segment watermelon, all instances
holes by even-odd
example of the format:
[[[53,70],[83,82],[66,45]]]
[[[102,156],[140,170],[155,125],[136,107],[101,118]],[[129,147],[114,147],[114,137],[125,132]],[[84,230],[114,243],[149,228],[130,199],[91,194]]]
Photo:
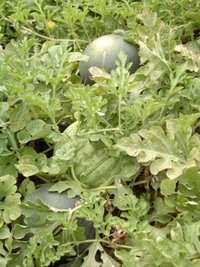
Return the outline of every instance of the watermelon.
[[[77,135],[77,122],[72,123],[63,133],[64,138],[59,142],[55,144],[54,152],[55,156],[59,150],[67,144],[72,146],[74,148],[72,160],[71,158],[68,163],[68,161],[63,161],[63,167],[62,169],[65,173],[66,169],[66,166],[72,166],[74,171],[72,174],[70,168],[67,169],[69,176],[74,176],[87,188],[94,188],[98,187],[112,184],[115,179],[119,174],[121,170],[121,158],[116,157],[112,155],[112,151],[100,140],[92,141],[90,139],[90,135],[85,134],[84,136]]]
[[[49,189],[53,184],[46,184],[41,186],[41,187],[37,189],[24,200],[24,203],[30,202],[37,203],[38,199],[42,200],[49,208],[58,210],[64,210],[71,209],[75,208],[75,207],[80,200],[80,197],[68,198],[66,192],[59,193],[57,192],[48,191]],[[78,220],[77,225],[84,228],[84,232],[86,239],[94,239],[95,237],[95,230],[91,221],[87,221],[86,219],[82,218],[78,218]],[[80,245],[79,246],[79,252],[81,252],[86,249],[89,245],[89,243],[85,243]],[[36,220],[38,215],[37,216],[37,212],[36,212],[32,214],[32,219],[33,225]],[[32,237],[32,234],[29,234],[28,237]],[[66,235],[67,237],[67,233],[65,233]]]
[[[108,146],[103,142],[99,136],[99,133],[95,138],[95,134],[91,135],[86,133],[80,136],[77,133],[78,122],[76,121],[69,126],[63,133],[63,138],[55,144],[54,150],[54,154],[55,158],[61,156],[58,161],[60,165],[60,175],[69,179],[69,177],[81,183],[83,187],[91,189],[104,186],[108,186],[114,183],[116,179],[128,179],[133,176],[137,174],[139,169],[139,165],[134,158],[126,155],[119,155],[117,151],[112,146]],[[67,151],[62,151],[63,147],[67,147]],[[125,171],[127,167],[128,171]]]
[[[138,50],[137,46],[125,41],[123,36],[115,34],[109,34],[100,37],[91,42],[85,49],[82,54],[89,56],[87,61],[80,61],[79,66],[80,75],[83,81],[87,84],[92,84],[92,80],[90,78],[91,75],[89,69],[93,66],[103,69],[109,73],[116,68],[116,60],[118,60],[118,55],[121,49],[127,56],[127,63],[132,63],[132,64],[129,70],[131,74],[135,72],[138,69],[140,61],[138,54]]]

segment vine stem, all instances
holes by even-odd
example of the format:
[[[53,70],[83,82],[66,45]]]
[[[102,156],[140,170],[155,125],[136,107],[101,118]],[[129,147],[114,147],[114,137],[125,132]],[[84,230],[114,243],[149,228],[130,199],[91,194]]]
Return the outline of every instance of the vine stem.
[[[38,33],[24,26],[21,26],[21,30],[22,29],[25,31],[35,35],[44,39],[57,42],[62,41],[77,43],[77,38],[76,40],[70,39],[64,39],[60,38],[60,40],[58,37],[58,39],[46,36]],[[4,20],[8,22],[12,23],[16,22],[13,19],[8,17],[9,18],[3,17]],[[88,41],[86,40],[78,39],[79,42],[88,43]]]
[[[14,133],[14,132],[9,129],[7,129],[8,137],[12,147],[13,151],[19,156],[18,147]]]
[[[101,186],[103,187],[99,187],[88,190],[90,191],[95,191],[108,190],[117,189],[116,186]]]
[[[121,126],[121,103],[122,97],[120,93],[118,100],[119,98],[118,109],[118,127],[120,130]]]
[[[71,167],[71,173],[74,180],[79,184],[84,187],[86,186],[80,182],[76,176],[73,165],[71,165],[70,169]]]

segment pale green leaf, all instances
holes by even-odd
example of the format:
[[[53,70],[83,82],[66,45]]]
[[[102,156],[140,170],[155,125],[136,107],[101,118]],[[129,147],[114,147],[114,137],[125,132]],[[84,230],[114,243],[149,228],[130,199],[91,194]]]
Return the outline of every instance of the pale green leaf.
[[[16,164],[15,165],[19,172],[23,174],[25,177],[29,177],[38,173],[39,171],[39,169],[36,164],[35,160],[34,160],[30,158],[25,158],[23,159],[24,158],[20,159],[20,161]]]
[[[101,247],[99,243],[94,243],[92,244],[91,244],[89,248],[89,252],[87,256],[84,257],[84,261],[82,265],[82,267],[90,267],[92,266],[97,267],[101,267],[101,263],[96,261],[96,257],[97,251],[99,248],[101,251]]]
[[[0,200],[1,200],[6,197],[16,192],[17,187],[16,184],[16,180],[14,176],[10,175],[5,175],[7,176],[1,176],[0,179]]]
[[[200,44],[198,40],[194,40],[194,41],[189,42],[185,44],[180,44],[175,47],[175,51],[179,52],[183,57],[187,60],[192,62],[192,64],[188,64],[190,72],[191,71],[193,71],[198,72],[198,71],[200,67]]]
[[[198,153],[191,153],[195,147],[200,148],[199,139],[192,135],[192,131],[190,125],[191,121],[186,119],[188,126],[184,128],[185,123],[184,125],[184,117],[179,119],[167,121],[167,133],[159,126],[154,126],[149,129],[141,129],[137,134],[135,133],[118,141],[116,147],[125,152],[129,155],[137,158],[138,162],[142,163],[146,163],[150,165],[150,169],[153,175],[157,175],[160,171],[166,170],[166,174],[170,179],[174,179],[180,176],[184,171],[186,169],[197,166],[195,161],[198,157]],[[195,121],[197,118],[195,116]]]
[[[101,266],[104,267],[118,267],[121,265],[117,262],[105,252],[103,251],[102,250],[101,257],[101,258],[103,262]]]
[[[48,136],[51,132],[51,127],[49,124],[45,124],[45,122],[41,120],[31,120],[26,126],[26,128],[19,132],[17,135],[20,142],[20,143],[24,144],[30,141],[31,140],[35,140]]]
[[[8,117],[8,113],[9,107],[8,103],[4,102],[0,102],[0,126],[6,125],[5,124]]]
[[[7,225],[2,225],[4,226],[0,227],[0,239],[5,239],[9,238],[10,234],[10,231]]]
[[[19,172],[23,174],[26,178],[27,177],[31,176],[39,172],[39,170],[38,165],[36,161],[37,157],[37,153],[36,152],[33,148],[29,147],[24,147],[20,152],[21,155],[20,156],[18,163],[16,164],[15,165]]]
[[[166,158],[159,159],[155,159],[152,163],[150,167],[150,170],[152,174],[157,175],[160,171],[164,170],[169,169],[172,167],[172,163],[170,159],[166,157]]]
[[[156,200],[154,202],[154,208],[153,212],[149,215],[149,222],[159,222],[164,224],[168,223],[171,219],[172,217],[171,213],[175,212],[174,211],[174,208],[171,208],[165,204],[165,202],[160,198],[156,198]]]
[[[20,200],[21,196],[19,193],[15,193],[15,194],[10,195],[5,198],[4,203],[4,209],[3,216],[4,220],[6,223],[10,223],[12,221],[16,220],[21,214],[20,206],[21,202]]]
[[[54,157],[61,160],[69,160],[74,157],[75,149],[70,143],[69,141],[68,143],[64,144],[59,148],[56,150],[55,155]]]
[[[162,180],[160,187],[161,191],[161,194],[165,196],[167,196],[171,195],[175,193],[176,183],[176,181],[174,180],[173,180],[166,179]]]
[[[23,129],[29,121],[30,119],[29,110],[28,112],[27,106],[25,102],[23,102],[19,104],[11,111],[10,116],[11,129],[15,132],[16,132]]]
[[[60,193],[64,191],[68,191],[67,192],[68,197],[72,198],[73,197],[80,196],[81,193],[85,191],[85,190],[81,185],[81,184],[76,182],[72,180],[68,180],[64,181],[59,181],[50,187],[49,191],[55,191]]]

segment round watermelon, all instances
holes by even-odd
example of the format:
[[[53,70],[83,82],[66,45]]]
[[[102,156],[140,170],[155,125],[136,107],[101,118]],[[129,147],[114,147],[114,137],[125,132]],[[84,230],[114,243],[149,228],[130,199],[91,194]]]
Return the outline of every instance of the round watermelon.
[[[131,74],[135,72],[138,69],[140,61],[138,54],[138,48],[134,45],[124,40],[123,36],[115,34],[108,34],[110,35],[105,35],[98,38],[93,41],[87,46],[83,52],[83,54],[88,56],[88,61],[81,61],[79,64],[79,69],[82,79],[85,83],[92,84],[92,82],[90,78],[91,74],[88,70],[93,66],[103,69],[109,73],[116,68],[116,60],[118,60],[118,54],[121,50],[126,54],[127,58],[127,63],[132,63],[131,67],[129,70]]]
[[[77,204],[80,200],[80,198],[78,197],[71,198],[67,197],[66,191],[61,193],[48,191],[49,189],[53,184],[46,184],[41,186],[41,187],[37,189],[24,200],[24,203],[30,202],[37,203],[38,199],[42,200],[49,208],[57,209],[58,211],[61,210],[74,209]],[[78,218],[78,222],[77,223],[79,227],[83,227],[84,229],[84,233],[87,240],[96,238],[95,237],[95,230],[91,221],[87,221],[86,219],[82,218]],[[79,245],[79,251],[81,252],[87,248],[89,244],[88,243],[84,243],[84,244]],[[36,220],[38,215],[36,211],[32,216],[32,219],[33,225]],[[31,236],[30,234],[29,237]]]

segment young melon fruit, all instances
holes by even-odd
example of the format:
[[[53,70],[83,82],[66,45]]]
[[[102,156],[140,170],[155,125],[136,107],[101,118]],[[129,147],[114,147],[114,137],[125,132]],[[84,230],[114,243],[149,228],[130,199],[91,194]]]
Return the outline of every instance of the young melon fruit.
[[[48,189],[54,184],[46,184],[37,189],[24,200],[24,203],[27,203],[28,201],[32,202],[36,204],[38,200],[39,199],[46,204],[49,208],[53,208],[59,210],[63,210],[72,209],[76,206],[77,202],[81,199],[79,197],[69,198],[67,196],[66,192],[61,193],[48,191]],[[85,236],[87,240],[96,238],[95,237],[95,230],[92,222],[82,218],[78,218],[78,222],[77,223],[79,227],[83,227],[85,229],[84,232]],[[86,244],[81,244],[79,247],[79,251],[81,252],[87,248],[89,244],[85,243]],[[33,224],[37,217],[37,212],[35,212],[32,217]]]
[[[118,60],[118,53],[122,50],[126,54],[127,58],[127,63],[132,63],[131,67],[129,70],[131,74],[135,72],[138,69],[140,61],[138,54],[138,50],[136,46],[124,40],[123,36],[115,34],[108,34],[110,35],[105,35],[98,38],[91,42],[86,48],[83,52],[83,54],[88,56],[88,61],[81,61],[79,64],[79,68],[82,79],[85,83],[92,84],[92,82],[90,78],[91,74],[90,75],[89,69],[93,66],[98,67],[105,70],[110,74],[111,70],[116,68],[116,64],[115,61]]]

